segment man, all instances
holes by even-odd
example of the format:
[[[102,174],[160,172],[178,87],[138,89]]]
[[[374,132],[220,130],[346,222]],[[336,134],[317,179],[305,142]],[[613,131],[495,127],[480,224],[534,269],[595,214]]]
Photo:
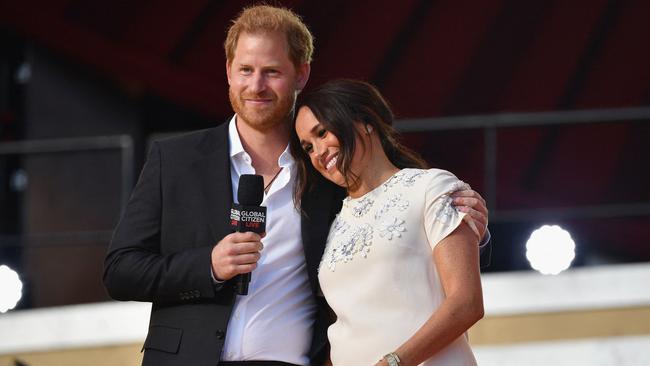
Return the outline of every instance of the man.
[[[318,296],[317,270],[331,221],[340,208],[342,190],[324,181],[313,194],[301,198],[301,210],[296,209],[292,201],[294,162],[288,151],[291,116],[297,94],[308,82],[313,45],[311,34],[297,16],[288,10],[267,6],[256,6],[243,11],[229,30],[225,44],[230,101],[236,115],[227,124],[154,143],[133,194],[116,229],[105,262],[104,282],[112,298],[153,302],[148,335],[144,345],[144,365],[320,365],[327,353],[326,330],[328,323],[328,307],[322,296]],[[267,232],[263,239],[255,233],[230,233],[229,214],[240,174],[262,174],[266,192],[263,204],[268,208]],[[484,201],[472,191],[467,191],[464,205],[475,206],[480,212],[469,209],[478,220],[477,224],[483,231],[487,221]],[[233,287],[237,275],[252,272],[248,296],[236,296]]]

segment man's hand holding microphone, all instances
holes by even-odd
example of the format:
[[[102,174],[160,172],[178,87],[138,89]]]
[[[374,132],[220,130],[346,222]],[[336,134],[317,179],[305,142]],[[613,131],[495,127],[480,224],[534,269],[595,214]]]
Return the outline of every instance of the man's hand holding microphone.
[[[227,281],[238,275],[237,293],[241,295],[247,294],[252,271],[257,267],[257,263],[261,256],[260,252],[263,248],[261,240],[265,233],[266,213],[266,207],[260,206],[263,199],[264,191],[263,176],[245,174],[240,176],[237,196],[239,204],[233,204],[231,211],[231,227],[234,232],[224,237],[213,249],[211,254],[212,272],[217,281]]]
[[[261,256],[260,252],[263,247],[260,234],[251,232],[235,232],[224,237],[212,250],[212,270],[217,280],[222,281],[228,280],[239,274],[249,273],[255,269]]]

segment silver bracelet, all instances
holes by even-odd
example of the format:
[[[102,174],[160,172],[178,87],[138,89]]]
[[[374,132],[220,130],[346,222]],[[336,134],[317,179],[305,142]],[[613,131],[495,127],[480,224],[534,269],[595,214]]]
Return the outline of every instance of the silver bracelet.
[[[399,366],[401,365],[401,361],[397,354],[394,352],[390,352],[392,353],[389,353],[382,357],[384,358],[387,362],[389,366]]]

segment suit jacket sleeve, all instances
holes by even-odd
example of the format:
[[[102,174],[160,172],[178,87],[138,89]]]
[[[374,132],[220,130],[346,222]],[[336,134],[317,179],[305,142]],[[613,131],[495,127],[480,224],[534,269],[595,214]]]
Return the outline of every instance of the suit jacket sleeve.
[[[154,143],[123,215],[115,230],[104,264],[104,284],[112,298],[119,300],[129,300],[162,303],[180,303],[218,296],[218,292],[214,288],[210,273],[212,247],[207,246],[166,253],[161,250],[162,193],[161,172],[162,168],[160,147]]]

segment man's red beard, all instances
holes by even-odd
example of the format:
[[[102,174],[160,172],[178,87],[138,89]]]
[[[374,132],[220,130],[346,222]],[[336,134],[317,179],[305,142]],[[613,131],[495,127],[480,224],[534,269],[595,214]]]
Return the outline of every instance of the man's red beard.
[[[250,94],[236,95],[233,93],[232,88],[229,88],[229,99],[232,107],[236,114],[250,126],[258,130],[264,131],[269,130],[288,120],[295,103],[295,97],[291,96],[283,99],[277,97],[277,95],[268,92],[260,95],[248,95]],[[245,100],[248,99],[267,99],[272,101],[268,105],[261,107],[247,106]]]

